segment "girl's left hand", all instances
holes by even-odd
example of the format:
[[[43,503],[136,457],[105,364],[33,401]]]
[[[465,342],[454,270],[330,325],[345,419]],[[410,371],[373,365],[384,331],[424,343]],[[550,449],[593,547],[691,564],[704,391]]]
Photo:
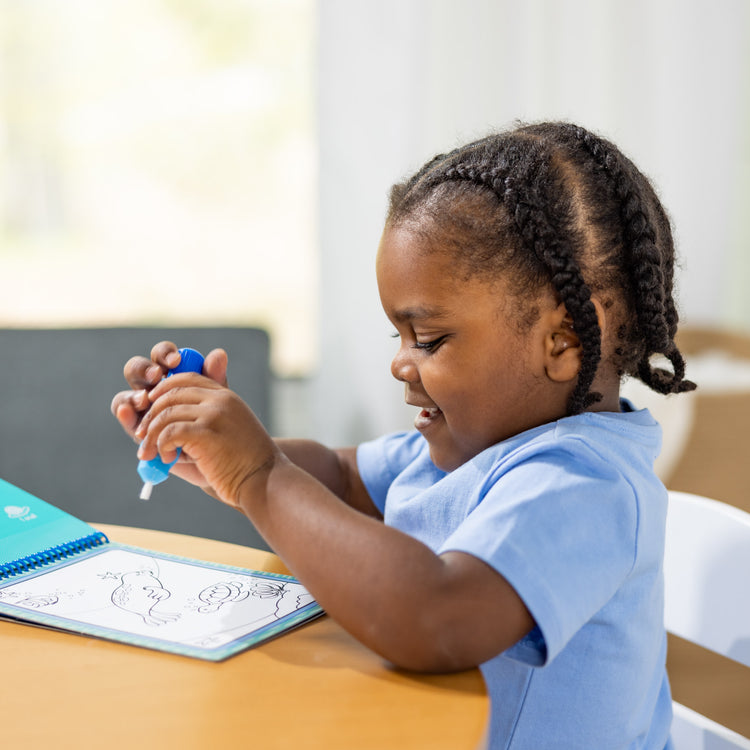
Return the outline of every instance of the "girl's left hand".
[[[240,489],[245,480],[276,457],[279,451],[256,416],[238,395],[226,387],[205,376],[193,373],[182,373],[163,380],[147,394],[152,405],[136,430],[135,437],[142,440],[138,453],[139,459],[150,460],[159,454],[164,462],[173,461],[178,447],[182,449],[175,473],[209,492],[228,505],[240,509]]]

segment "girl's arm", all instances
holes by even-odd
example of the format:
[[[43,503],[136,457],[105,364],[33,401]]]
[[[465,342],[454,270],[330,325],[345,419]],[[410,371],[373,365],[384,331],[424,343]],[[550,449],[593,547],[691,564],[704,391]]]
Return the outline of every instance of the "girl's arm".
[[[511,646],[534,626],[533,620],[513,588],[495,571],[474,556],[451,551],[439,556],[416,539],[354,511],[278,452],[242,483],[236,495],[237,502],[294,574],[305,584],[324,609],[356,638],[398,666],[419,671],[437,672],[454,671],[476,666]]]
[[[352,507],[373,517],[382,518],[380,512],[373,503],[361,479],[357,468],[355,448],[348,448],[332,450],[321,444],[313,441],[292,439],[276,439],[276,444],[282,453],[294,464],[313,476],[335,495]]]

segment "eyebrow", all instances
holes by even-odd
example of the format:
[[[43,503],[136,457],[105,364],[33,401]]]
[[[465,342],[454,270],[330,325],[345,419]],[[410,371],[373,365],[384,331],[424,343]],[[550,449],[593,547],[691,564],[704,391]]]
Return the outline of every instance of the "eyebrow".
[[[408,322],[412,322],[416,320],[437,319],[448,317],[449,313],[447,309],[442,307],[430,307],[416,306],[398,310],[393,312],[393,320],[404,323]]]

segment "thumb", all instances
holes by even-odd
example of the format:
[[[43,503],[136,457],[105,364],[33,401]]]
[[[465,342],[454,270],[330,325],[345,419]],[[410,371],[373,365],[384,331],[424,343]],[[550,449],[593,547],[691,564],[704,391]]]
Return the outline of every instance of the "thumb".
[[[211,351],[205,358],[203,369],[203,374],[223,386],[227,386],[227,378],[228,356],[225,350],[219,348]]]

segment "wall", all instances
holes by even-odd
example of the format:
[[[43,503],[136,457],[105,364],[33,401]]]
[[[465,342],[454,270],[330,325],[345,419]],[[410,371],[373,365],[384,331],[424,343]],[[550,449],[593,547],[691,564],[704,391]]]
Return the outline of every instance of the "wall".
[[[615,140],[654,180],[674,220],[683,265],[678,290],[685,322],[738,324],[749,312],[743,289],[750,276],[750,234],[741,211],[750,196],[750,4],[742,0],[632,0],[614,3],[597,0],[433,0],[384,0],[352,3],[345,0],[320,0],[318,15],[318,127],[320,170],[319,240],[321,251],[320,363],[314,380],[310,433],[332,444],[351,444],[386,431],[410,426],[414,411],[403,406],[402,387],[391,378],[389,364],[396,347],[378,301],[374,275],[374,260],[390,185],[435,153],[514,121],[555,118],[575,120]]]

